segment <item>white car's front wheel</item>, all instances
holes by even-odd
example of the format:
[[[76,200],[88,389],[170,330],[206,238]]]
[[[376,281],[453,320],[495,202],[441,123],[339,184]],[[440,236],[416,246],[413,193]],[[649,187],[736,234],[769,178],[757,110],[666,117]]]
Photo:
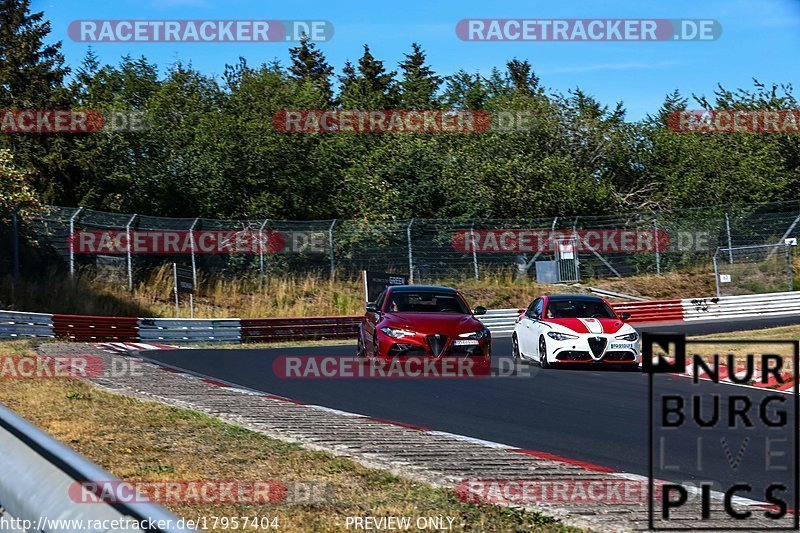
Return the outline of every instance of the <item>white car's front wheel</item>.
[[[548,368],[550,365],[547,359],[546,344],[545,338],[542,336],[539,341],[539,363],[541,368]]]
[[[521,362],[522,360],[521,351],[520,353],[518,338],[515,332],[512,336],[512,354],[515,362]]]

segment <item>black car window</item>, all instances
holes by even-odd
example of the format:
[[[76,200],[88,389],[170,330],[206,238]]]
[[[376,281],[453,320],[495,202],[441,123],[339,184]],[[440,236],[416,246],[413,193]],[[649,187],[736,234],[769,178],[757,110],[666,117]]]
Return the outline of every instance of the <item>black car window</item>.
[[[388,300],[387,311],[392,312],[427,312],[448,313],[469,314],[470,311],[458,295],[454,293],[447,293],[430,291],[408,292],[405,291],[401,292],[392,293]]]
[[[377,298],[374,303],[377,309],[381,311],[383,304],[385,297],[386,292],[384,289]]]
[[[547,318],[607,318],[612,319],[617,317],[612,309],[604,302],[599,300],[577,300],[562,300],[550,301],[547,313]]]
[[[541,317],[543,308],[544,300],[540,298],[541,299],[538,299],[534,309],[534,315],[537,319]]]

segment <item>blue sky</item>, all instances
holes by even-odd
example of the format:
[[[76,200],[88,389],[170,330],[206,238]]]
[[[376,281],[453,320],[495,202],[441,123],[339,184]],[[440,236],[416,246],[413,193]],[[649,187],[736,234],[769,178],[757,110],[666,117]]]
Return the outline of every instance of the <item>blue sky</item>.
[[[472,1],[403,0],[399,1],[334,1],[272,2],[253,0],[130,0],[32,1],[32,10],[43,11],[52,24],[51,40],[63,40],[63,50],[69,66],[77,66],[90,45],[71,41],[66,33],[69,22],[79,19],[324,19],[332,22],[336,31],[332,41],[319,45],[338,73],[346,60],[358,60],[363,43],[368,43],[376,57],[394,70],[413,40],[421,43],[435,72],[445,75],[460,69],[488,74],[492,67],[502,67],[509,58],[529,59],[544,86],[562,92],[578,86],[608,105],[621,100],[627,106],[629,119],[636,120],[657,109],[666,94],[677,88],[686,96],[693,93],[711,95],[719,81],[728,88],[750,87],[752,77],[764,82],[782,82],[800,86],[797,56],[800,49],[800,0],[672,0],[668,2],[640,0]],[[722,38],[712,42],[463,42],[455,36],[455,23],[465,18],[714,18],[722,24]],[[190,63],[208,75],[221,75],[226,63],[233,63],[242,55],[252,65],[277,59],[286,64],[291,43],[97,43],[92,46],[103,62],[116,63],[123,54],[143,55],[163,68],[178,60]]]

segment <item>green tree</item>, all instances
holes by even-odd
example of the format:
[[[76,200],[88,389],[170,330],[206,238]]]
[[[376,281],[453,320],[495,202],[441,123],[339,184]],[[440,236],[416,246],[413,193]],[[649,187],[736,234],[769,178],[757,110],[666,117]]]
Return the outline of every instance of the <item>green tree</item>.
[[[363,54],[356,69],[349,61],[344,65],[343,74],[340,78],[341,86],[339,100],[345,109],[364,109],[368,110],[389,109],[396,107],[398,100],[398,90],[394,77],[395,71],[387,72],[382,61],[376,59],[370,51],[369,46],[365,44]]]
[[[400,106],[405,109],[432,109],[439,106],[437,93],[442,81],[426,63],[426,56],[418,43],[412,43],[412,54],[405,54],[406,59],[400,63],[402,78],[400,82]]]
[[[17,212],[24,217],[33,214],[39,205],[39,199],[32,186],[30,174],[17,168],[10,150],[0,148],[0,218],[6,219],[10,213]]]
[[[0,0],[0,109],[67,109],[70,104],[69,96],[63,85],[64,77],[69,73],[60,50],[61,43],[45,44],[44,40],[50,32],[50,23],[44,19],[42,12],[30,12],[30,0]],[[30,134],[3,135],[0,144],[13,152],[19,165],[35,169],[35,184],[38,189],[45,192],[45,199],[52,202],[66,198],[68,202],[76,200],[67,193],[80,180],[70,162],[71,142],[63,136]]]
[[[333,92],[330,78],[333,72],[333,68],[328,63],[323,53],[317,49],[314,43],[309,41],[308,36],[304,34],[298,46],[290,49],[291,66],[289,70],[293,78],[303,84],[308,84],[319,91],[325,98],[327,107],[332,106]]]

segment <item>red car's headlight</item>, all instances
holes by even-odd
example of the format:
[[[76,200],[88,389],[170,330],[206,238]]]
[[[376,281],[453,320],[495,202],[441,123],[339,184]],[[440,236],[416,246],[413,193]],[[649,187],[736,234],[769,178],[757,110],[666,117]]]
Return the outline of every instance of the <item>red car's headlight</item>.
[[[463,333],[459,334],[458,337],[464,339],[468,339],[479,340],[487,337],[490,335],[490,331],[486,328],[480,330],[471,332]]]
[[[408,336],[413,336],[417,334],[414,332],[397,328],[384,327],[380,330],[388,336],[394,338],[402,338]]]

